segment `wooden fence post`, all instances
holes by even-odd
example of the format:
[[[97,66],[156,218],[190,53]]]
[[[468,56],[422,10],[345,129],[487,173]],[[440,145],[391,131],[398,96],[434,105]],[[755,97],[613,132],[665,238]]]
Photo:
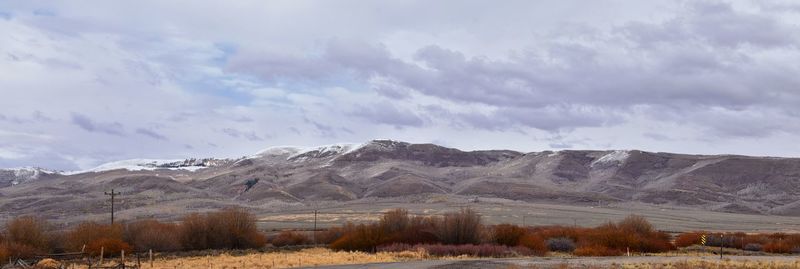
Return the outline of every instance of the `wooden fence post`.
[[[149,257],[150,267],[153,268],[153,252],[151,248],[149,251]]]
[[[123,250],[121,250],[121,260],[122,268],[124,269],[125,267],[125,251]]]
[[[104,248],[105,247],[101,246],[100,257],[100,265],[102,265],[104,260]]]

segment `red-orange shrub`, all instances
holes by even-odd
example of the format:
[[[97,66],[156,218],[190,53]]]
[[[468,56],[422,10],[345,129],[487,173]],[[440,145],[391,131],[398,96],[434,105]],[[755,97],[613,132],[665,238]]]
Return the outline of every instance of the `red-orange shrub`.
[[[573,253],[577,256],[619,256],[623,254],[623,252],[619,250],[613,249],[603,246],[592,245],[594,246],[582,246],[576,249]]]
[[[683,233],[676,237],[675,242],[675,246],[680,247],[687,247],[693,245],[702,243],[701,242],[701,238],[702,234],[705,234],[702,232],[686,232],[688,233]]]
[[[28,245],[15,243],[11,242],[0,243],[0,264],[11,259],[24,258],[22,259],[28,258],[35,257],[33,256],[44,254],[42,251]]]
[[[380,244],[384,244],[386,240],[386,236],[381,228],[376,224],[367,225],[363,224],[358,224],[353,230],[348,232],[343,236],[331,244],[330,247],[335,250],[358,251],[365,251],[374,252]]]
[[[516,246],[520,244],[520,240],[527,234],[527,230],[521,227],[515,225],[507,224],[499,224],[501,225],[496,225],[492,228],[493,234],[494,243],[507,246]]]
[[[15,218],[6,224],[6,240],[9,242],[22,245],[25,245],[43,252],[48,252],[51,246],[46,233],[49,225],[46,221],[30,216],[24,216]]]
[[[152,250],[157,251],[176,251],[181,249],[178,233],[179,229],[178,225],[170,223],[163,223],[156,220],[144,220],[127,224],[124,235],[125,241],[131,243],[135,250],[142,251]]]
[[[526,248],[530,250],[532,254],[541,256],[547,253],[548,249],[544,240],[540,236],[533,234],[525,234],[518,240],[518,245]]]
[[[110,225],[91,222],[84,222],[67,232],[65,246],[70,251],[81,251],[85,245],[88,249],[89,244],[93,242],[101,241],[101,239],[113,239],[119,241],[123,241],[123,227],[119,224]]]
[[[130,245],[119,239],[107,238],[102,238],[92,241],[88,243],[85,251],[91,255],[100,255],[102,250],[104,256],[115,256],[120,255],[123,250],[127,253],[131,252],[132,248]]]
[[[216,249],[236,249],[255,248],[262,247],[266,242],[266,237],[257,230],[255,219],[253,215],[241,209],[235,208],[229,208],[221,211],[204,214],[191,214],[184,217],[180,226],[179,233],[179,240],[184,249],[189,250]]]
[[[774,241],[762,246],[763,247],[763,251],[770,253],[781,253],[785,254],[792,253],[792,246],[785,242],[779,241]]]

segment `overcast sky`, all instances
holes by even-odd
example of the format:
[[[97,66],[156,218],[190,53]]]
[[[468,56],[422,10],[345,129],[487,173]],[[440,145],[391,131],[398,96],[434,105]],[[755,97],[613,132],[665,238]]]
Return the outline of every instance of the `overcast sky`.
[[[61,1],[1,0],[0,5],[0,167],[35,166],[66,170],[89,168],[108,161],[137,158],[239,157],[273,145],[307,146],[385,138],[414,142],[428,142],[464,149],[511,149],[525,151],[577,149],[632,149],[689,153],[800,156],[800,5],[777,1],[422,1],[159,1]]]

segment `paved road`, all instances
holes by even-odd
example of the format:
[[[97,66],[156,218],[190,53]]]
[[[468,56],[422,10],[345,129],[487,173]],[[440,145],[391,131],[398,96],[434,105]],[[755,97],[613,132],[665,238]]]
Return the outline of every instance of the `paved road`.
[[[313,267],[320,269],[393,269],[397,268],[412,269],[507,269],[511,265],[526,266],[530,265],[545,266],[559,266],[565,264],[573,264],[587,266],[599,266],[603,267],[615,264],[628,263],[668,263],[680,262],[690,260],[702,260],[714,262],[719,261],[719,257],[711,256],[677,256],[669,257],[647,256],[641,256],[637,257],[596,257],[562,258],[548,257],[520,259],[487,259],[465,260],[435,260],[417,261],[398,263],[382,263],[347,265],[327,266]],[[724,258],[736,261],[743,261],[754,262],[758,261],[797,262],[800,264],[800,257],[796,256],[727,256]]]

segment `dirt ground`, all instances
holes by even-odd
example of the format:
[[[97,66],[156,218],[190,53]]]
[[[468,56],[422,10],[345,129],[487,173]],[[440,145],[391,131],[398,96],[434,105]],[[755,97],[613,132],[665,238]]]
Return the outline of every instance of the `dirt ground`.
[[[772,268],[772,266],[785,266],[785,268],[800,268],[800,257],[794,256],[728,256],[722,260],[717,256],[673,256],[669,257],[659,256],[638,256],[636,257],[594,257],[560,258],[549,257],[517,259],[486,259],[464,260],[431,260],[395,263],[383,263],[313,267],[323,269],[392,269],[396,268],[413,269],[479,269],[542,268],[661,268],[668,265],[678,263],[697,264],[703,262],[711,264],[721,264],[724,269],[731,265],[749,265],[755,268]]]

